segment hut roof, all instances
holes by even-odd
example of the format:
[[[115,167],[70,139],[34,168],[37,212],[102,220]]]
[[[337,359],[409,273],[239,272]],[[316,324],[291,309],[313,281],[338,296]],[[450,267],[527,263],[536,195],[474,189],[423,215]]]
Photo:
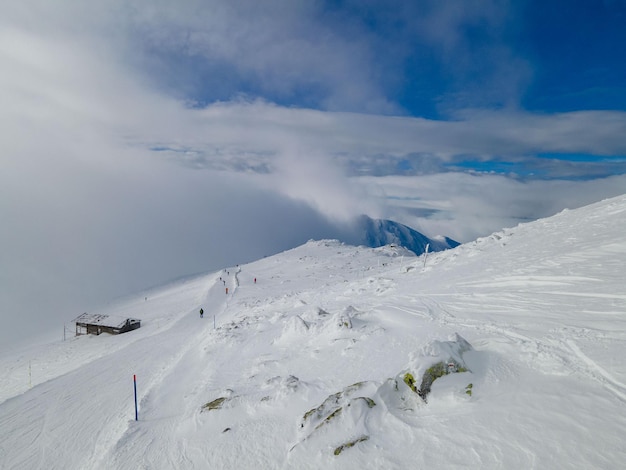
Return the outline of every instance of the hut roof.
[[[109,315],[97,314],[83,313],[77,317],[73,322],[77,323],[95,325],[114,328],[122,328],[126,324],[127,320],[131,320],[131,322],[136,322],[141,321],[137,319],[115,316]]]

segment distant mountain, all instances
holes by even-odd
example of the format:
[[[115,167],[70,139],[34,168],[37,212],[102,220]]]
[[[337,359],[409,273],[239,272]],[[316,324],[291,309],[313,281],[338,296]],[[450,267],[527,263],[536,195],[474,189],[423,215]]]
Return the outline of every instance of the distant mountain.
[[[381,219],[373,219],[365,215],[359,218],[358,223],[362,236],[360,243],[373,248],[393,244],[401,246],[413,252],[418,256],[424,253],[428,244],[428,252],[436,252],[446,250],[457,246],[461,244],[447,237],[432,239],[413,229],[400,223],[389,220]]]

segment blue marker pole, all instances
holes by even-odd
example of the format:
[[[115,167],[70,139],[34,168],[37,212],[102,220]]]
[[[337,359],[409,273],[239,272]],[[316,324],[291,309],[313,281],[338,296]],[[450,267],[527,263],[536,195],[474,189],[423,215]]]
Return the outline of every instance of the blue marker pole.
[[[137,422],[138,418],[138,414],[137,399],[137,390],[136,379],[136,375],[133,375],[134,388],[134,392],[135,410],[135,419]]]

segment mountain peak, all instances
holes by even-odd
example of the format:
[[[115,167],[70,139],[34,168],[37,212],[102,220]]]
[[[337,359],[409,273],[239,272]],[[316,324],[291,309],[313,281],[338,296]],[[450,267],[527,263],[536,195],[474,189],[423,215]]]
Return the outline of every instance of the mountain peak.
[[[442,237],[430,238],[415,230],[403,224],[391,220],[383,219],[374,219],[362,214],[358,220],[358,225],[361,236],[360,242],[366,246],[374,248],[393,244],[401,246],[411,251],[419,256],[427,251],[426,248],[428,245],[428,252],[434,252],[441,251],[456,247],[459,243],[447,237]]]

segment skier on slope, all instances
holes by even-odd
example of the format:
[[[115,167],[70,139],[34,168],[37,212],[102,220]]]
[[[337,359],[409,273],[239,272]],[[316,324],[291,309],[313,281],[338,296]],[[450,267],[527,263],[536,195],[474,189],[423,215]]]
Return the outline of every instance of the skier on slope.
[[[203,309],[201,308],[199,312],[200,313],[200,317],[203,318]]]

